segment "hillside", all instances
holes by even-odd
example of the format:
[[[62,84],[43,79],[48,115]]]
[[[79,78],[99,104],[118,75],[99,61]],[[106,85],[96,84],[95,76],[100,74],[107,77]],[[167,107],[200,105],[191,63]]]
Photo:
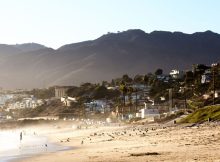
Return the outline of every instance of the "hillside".
[[[45,46],[40,44],[34,43],[23,43],[25,44],[20,44],[12,45],[15,47],[19,49],[24,52],[26,52],[38,50],[46,48]]]
[[[220,119],[220,106],[218,105],[214,105],[216,106],[207,106],[203,108],[197,110],[193,113],[189,115],[180,122],[189,123],[195,123],[208,121],[208,117],[211,121],[219,121]]]
[[[6,88],[23,88],[46,87],[54,85],[77,85],[83,82],[98,82],[102,80],[110,80],[113,78],[118,77],[126,73],[130,75],[141,74],[145,74],[149,72],[153,72],[158,68],[162,68],[166,72],[174,68],[183,69],[191,69],[191,65],[199,63],[209,64],[220,61],[220,35],[216,33],[209,31],[190,34],[186,34],[179,32],[175,32],[155,31],[151,33],[146,33],[141,30],[130,30],[118,33],[108,33],[94,40],[71,44],[65,45],[56,50],[36,44],[26,44],[17,46],[13,45],[0,45],[0,86]]]

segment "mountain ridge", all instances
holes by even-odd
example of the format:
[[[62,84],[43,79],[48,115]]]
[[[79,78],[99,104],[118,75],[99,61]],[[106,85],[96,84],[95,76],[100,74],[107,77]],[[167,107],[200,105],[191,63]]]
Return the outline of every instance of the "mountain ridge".
[[[199,32],[191,34],[187,34],[180,32],[158,31],[147,33],[139,29],[133,29],[122,32],[105,34],[96,39],[82,42],[64,45],[55,50],[38,44],[32,49],[29,43],[27,48],[20,49],[15,46],[5,45],[0,45],[0,86],[6,88],[33,88],[46,87],[56,85],[77,85],[83,82],[99,82],[103,80],[111,80],[112,78],[119,77],[125,73],[130,75],[141,74],[145,74],[149,72],[153,72],[158,68],[162,68],[166,73],[173,69],[191,69],[191,65],[199,63],[208,64],[220,61],[220,35],[211,31]]]

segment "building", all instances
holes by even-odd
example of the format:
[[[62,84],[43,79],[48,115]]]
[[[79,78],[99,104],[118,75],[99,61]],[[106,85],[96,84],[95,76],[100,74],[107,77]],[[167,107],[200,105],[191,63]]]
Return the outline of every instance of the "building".
[[[69,97],[61,97],[61,101],[64,105],[68,107],[72,106],[72,104],[77,102],[76,99],[77,98]]]
[[[175,79],[180,79],[184,77],[184,72],[179,70],[174,69],[173,71],[172,69],[170,73],[169,73],[172,78]]]
[[[214,97],[217,98],[220,96],[220,90],[215,90],[215,92]]]
[[[205,74],[201,76],[201,83],[203,84],[211,82],[212,78],[211,74]]]
[[[135,83],[137,84],[133,84],[132,87],[133,88],[139,90],[144,90],[147,86],[145,84],[141,84]]]
[[[154,121],[157,119],[160,119],[160,114],[158,110],[159,109],[147,109],[145,108],[140,110],[141,116],[141,118],[144,118],[148,120],[149,122]]]
[[[67,91],[72,87],[70,86],[56,86],[55,89],[55,97],[58,98],[64,97],[67,96]]]
[[[110,104],[109,106],[108,101],[104,100],[94,100],[94,101],[87,103],[85,103],[86,110],[89,112],[99,112],[101,113],[110,112]]]
[[[40,106],[44,104],[43,100],[39,99],[37,100],[34,98],[23,98],[21,101],[11,102],[8,104],[7,109],[7,110],[14,109],[18,109],[33,108],[37,108],[35,107]]]

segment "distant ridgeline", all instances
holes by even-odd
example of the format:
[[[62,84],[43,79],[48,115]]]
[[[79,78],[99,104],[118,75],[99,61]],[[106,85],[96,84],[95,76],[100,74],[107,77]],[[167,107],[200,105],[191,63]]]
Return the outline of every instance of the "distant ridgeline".
[[[119,77],[124,74],[128,74],[132,76],[136,74],[146,74],[160,68],[166,73],[173,69],[191,69],[193,64],[210,64],[214,62],[219,62],[220,58],[220,35],[210,31],[194,33],[195,34],[186,34],[179,32],[175,32],[155,31],[151,33],[146,33],[141,30],[130,30],[122,32],[106,34],[95,40],[65,45],[56,50],[37,44],[33,43],[18,45],[0,45],[0,85],[4,88],[29,88],[46,87],[56,85],[78,85],[83,82],[99,82],[103,80],[107,80],[109,81],[113,78]]]

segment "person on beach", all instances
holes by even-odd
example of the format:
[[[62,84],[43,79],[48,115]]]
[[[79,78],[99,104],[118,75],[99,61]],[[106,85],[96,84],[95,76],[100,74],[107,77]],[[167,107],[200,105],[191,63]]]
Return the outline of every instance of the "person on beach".
[[[20,132],[20,141],[22,141],[22,132]]]

